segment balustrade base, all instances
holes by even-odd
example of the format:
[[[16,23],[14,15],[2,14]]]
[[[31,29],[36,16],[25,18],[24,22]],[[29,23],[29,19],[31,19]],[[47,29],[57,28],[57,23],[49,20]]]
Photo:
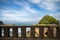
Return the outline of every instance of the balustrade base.
[[[60,38],[25,38],[13,37],[3,37],[1,38],[0,39],[1,40],[60,40]]]

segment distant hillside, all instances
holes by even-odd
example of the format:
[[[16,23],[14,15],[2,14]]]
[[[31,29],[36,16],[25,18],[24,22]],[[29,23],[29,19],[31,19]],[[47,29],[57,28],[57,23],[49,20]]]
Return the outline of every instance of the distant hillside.
[[[59,21],[52,16],[46,15],[39,21],[38,25],[39,24],[59,24]]]

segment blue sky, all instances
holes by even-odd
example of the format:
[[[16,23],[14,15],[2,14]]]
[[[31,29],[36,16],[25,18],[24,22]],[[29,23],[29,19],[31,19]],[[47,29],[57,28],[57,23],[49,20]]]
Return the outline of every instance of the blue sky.
[[[50,15],[54,17],[58,20],[60,21],[60,0],[0,0],[0,20],[1,20],[5,23],[11,23],[9,24],[14,23],[29,23],[34,24],[39,22],[39,19],[40,21],[42,17],[46,15]]]

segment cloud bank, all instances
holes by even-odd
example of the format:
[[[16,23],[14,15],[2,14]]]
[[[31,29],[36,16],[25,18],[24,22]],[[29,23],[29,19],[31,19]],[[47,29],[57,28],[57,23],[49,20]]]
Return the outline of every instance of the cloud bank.
[[[31,23],[35,22],[33,23],[38,23],[41,18],[45,15],[49,15],[53,16],[57,19],[60,20],[60,0],[0,0],[0,20],[3,20],[5,22],[9,21],[7,22],[11,21],[9,22],[33,22]]]

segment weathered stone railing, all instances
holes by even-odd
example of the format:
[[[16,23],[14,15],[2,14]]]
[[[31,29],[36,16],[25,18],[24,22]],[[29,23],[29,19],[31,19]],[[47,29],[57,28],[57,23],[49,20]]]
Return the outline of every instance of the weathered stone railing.
[[[30,39],[26,39],[26,40],[31,40],[31,38],[42,38],[43,39],[43,38],[57,38],[57,40],[58,40],[58,38],[60,38],[60,26],[0,26],[0,40],[4,40],[7,39],[7,40],[12,39],[13,40],[12,38],[16,38],[17,39],[17,38],[21,38],[21,40],[24,40],[24,38],[30,38]],[[30,37],[26,37],[26,29],[28,27],[31,29],[30,31],[31,31],[31,36]],[[39,37],[35,37],[35,28],[37,27],[37,28],[39,28]],[[48,28],[47,37],[44,37],[44,28]],[[21,28],[21,37],[18,36],[18,28]],[[13,31],[12,34],[13,36],[10,36],[10,28],[12,28]],[[55,37],[53,36],[55,34],[53,33],[54,28],[56,28],[56,34],[55,35],[57,35]],[[4,30],[4,36],[2,36],[2,28]],[[4,39],[4,38],[6,38]],[[8,39],[8,38],[10,38]],[[33,40],[34,40],[34,39]]]

